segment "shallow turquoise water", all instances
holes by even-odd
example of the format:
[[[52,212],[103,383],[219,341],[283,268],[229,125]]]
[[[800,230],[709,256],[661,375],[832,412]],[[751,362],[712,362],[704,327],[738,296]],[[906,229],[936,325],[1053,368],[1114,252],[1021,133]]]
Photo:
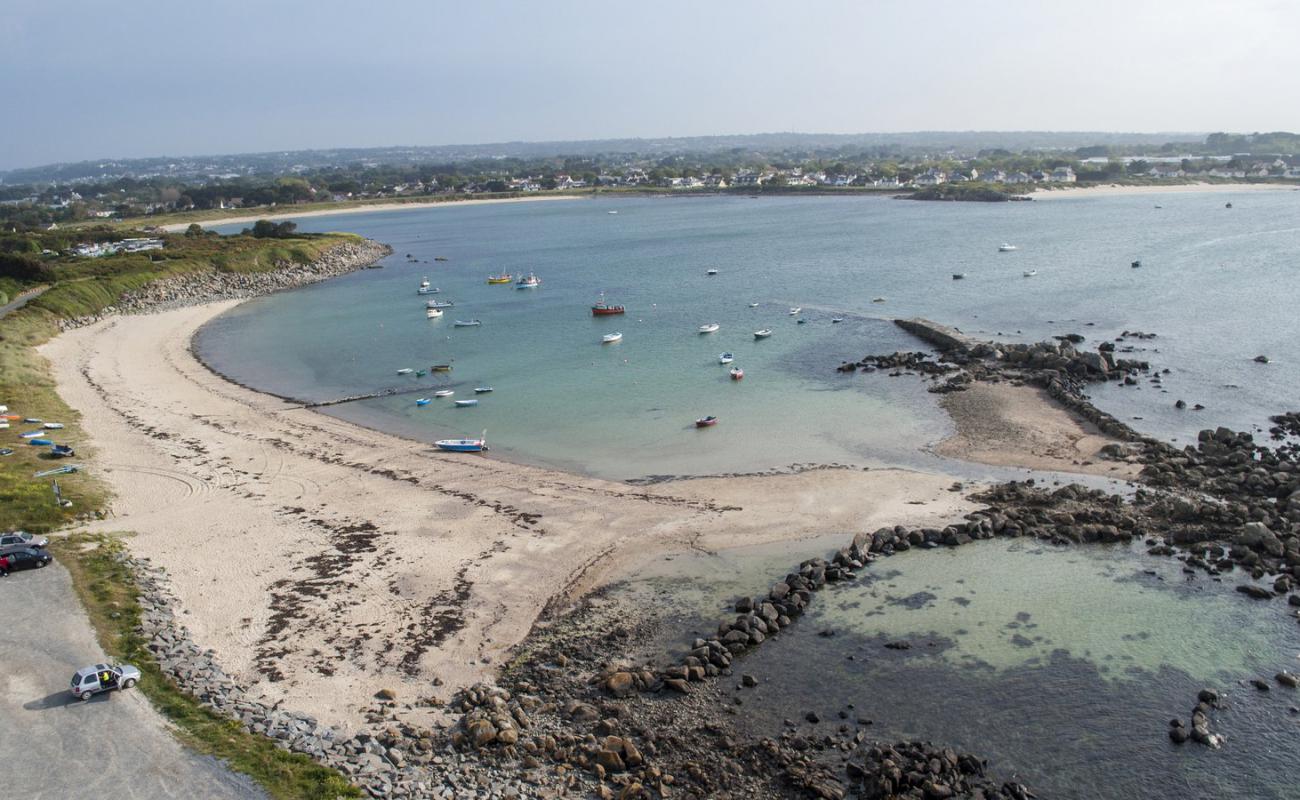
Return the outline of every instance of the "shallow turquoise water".
[[[912,551],[879,561],[853,582],[827,588],[798,623],[739,660],[735,669],[758,677],[759,688],[735,692],[744,702],[743,722],[755,736],[773,736],[789,718],[809,732],[864,717],[873,720],[867,735],[888,741],[919,738],[956,746],[987,757],[1003,776],[1015,772],[1042,796],[1064,798],[1297,798],[1294,766],[1300,758],[1300,716],[1287,711],[1300,696],[1280,686],[1264,695],[1240,681],[1300,666],[1300,628],[1282,603],[1260,604],[1232,590],[1237,576],[1218,584],[1203,576],[1187,578],[1176,560],[1146,556],[1140,549],[1116,546],[1062,548],[1025,540],[994,540],[952,550]],[[641,604],[664,609],[668,626],[664,641],[646,643],[646,651],[683,649],[692,636],[710,634],[737,596],[771,584],[816,548],[804,543],[707,556],[690,554],[652,564],[618,591]],[[1170,717],[1187,718],[1203,685],[1226,691],[1231,709],[1213,714],[1213,728],[1228,737],[1222,750],[1172,745],[1165,736]],[[828,721],[814,727],[801,722],[809,709]],[[887,650],[885,642],[908,640],[909,650]]]
[[[1127,328],[1157,331],[1144,356],[1173,370],[1166,395],[1153,388],[1097,389],[1098,401],[1152,433],[1187,438],[1208,424],[1258,424],[1297,395],[1300,359],[1289,359],[1296,323],[1297,192],[1062,199],[1014,204],[913,203],[879,198],[762,198],[623,199],[427,209],[301,220],[305,230],[348,229],[391,243],[396,251],[383,268],[246,303],[203,329],[199,351],[220,370],[257,388],[314,401],[396,386],[452,386],[464,398],[476,384],[496,387],[476,409],[453,409],[443,400],[417,411],[419,392],[332,408],[331,412],[372,426],[427,439],[488,431],[495,448],[506,455],[617,478],[753,471],[799,463],[939,465],[915,449],[946,434],[950,426],[918,381],[835,374],[840,359],[920,346],[880,318],[921,315],[983,333],[1030,339],[1076,330],[1096,341]],[[425,320],[415,288],[424,274],[456,305],[440,321]],[[485,285],[488,273],[532,270],[545,282],[537,291]],[[396,369],[455,360],[451,376],[420,382],[395,376]],[[587,310],[600,291],[630,309],[625,317],[593,319]],[[747,377],[733,384],[715,358],[723,349],[734,352]],[[1200,414],[1172,410],[1176,396],[1210,406]],[[691,422],[710,413],[722,418],[718,427],[697,432]],[[621,344],[601,346],[599,336],[615,329],[626,334]],[[454,329],[454,318],[481,318],[482,328]],[[1249,360],[1261,351],[1276,359],[1264,368]],[[755,343],[752,331],[772,327],[773,338]],[[720,332],[701,337],[696,328],[720,322]],[[1001,241],[1018,243],[1019,252],[997,253]],[[803,306],[804,326],[786,311]]]

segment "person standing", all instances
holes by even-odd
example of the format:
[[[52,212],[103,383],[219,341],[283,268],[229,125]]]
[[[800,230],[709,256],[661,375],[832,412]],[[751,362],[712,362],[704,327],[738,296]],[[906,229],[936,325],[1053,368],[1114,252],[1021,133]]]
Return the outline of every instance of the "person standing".
[[[8,577],[9,573],[10,561],[8,555],[0,554],[0,577]]]

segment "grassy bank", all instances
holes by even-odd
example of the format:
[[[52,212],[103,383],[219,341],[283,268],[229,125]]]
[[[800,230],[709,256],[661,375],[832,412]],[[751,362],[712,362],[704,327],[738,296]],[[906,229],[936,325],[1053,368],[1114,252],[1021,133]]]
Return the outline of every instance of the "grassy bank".
[[[238,724],[209,710],[181,690],[161,671],[144,641],[136,632],[141,612],[132,573],[115,557],[123,549],[120,539],[104,535],[77,534],[58,541],[51,547],[72,576],[73,585],[97,632],[101,646],[113,660],[129,663],[141,669],[142,677],[137,689],[176,726],[178,737],[193,750],[221,759],[232,769],[252,777],[276,800],[318,800],[325,798],[362,796],[339,772],[318,765],[305,755],[287,752],[275,746],[271,739],[246,732]]]
[[[66,509],[55,502],[51,478],[35,479],[33,473],[69,462],[82,463],[84,434],[78,423],[78,415],[58,397],[47,361],[34,349],[59,333],[59,321],[97,314],[118,302],[122,295],[160,278],[211,271],[246,272],[269,271],[282,262],[310,263],[341,242],[358,240],[353,234],[331,234],[280,239],[258,239],[250,237],[168,236],[163,250],[95,258],[33,256],[23,265],[30,268],[25,275],[18,269],[4,278],[4,290],[15,295],[43,283],[51,288],[24,307],[0,319],[0,403],[9,407],[9,413],[63,423],[66,428],[51,433],[54,440],[78,448],[78,457],[61,461],[50,458],[47,448],[30,446],[17,434],[38,427],[15,422],[9,430],[0,430],[0,447],[14,449],[13,455],[0,457],[0,530],[19,528],[42,533],[62,526],[79,514],[100,510],[106,498],[103,487],[87,471],[56,477],[64,498],[72,502]],[[12,235],[0,239],[13,252],[23,245],[29,253],[64,248],[67,232],[27,235],[22,242]]]

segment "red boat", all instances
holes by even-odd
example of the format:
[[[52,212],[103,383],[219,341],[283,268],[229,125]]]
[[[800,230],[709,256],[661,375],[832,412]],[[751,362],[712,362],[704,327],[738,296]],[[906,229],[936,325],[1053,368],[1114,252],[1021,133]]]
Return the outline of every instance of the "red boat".
[[[737,367],[730,370],[730,376],[732,380],[738,381],[744,378],[744,373],[743,369]]]
[[[710,416],[696,420],[695,425],[698,428],[703,428],[712,426],[717,424],[718,418],[715,416],[710,415]]]
[[[607,304],[604,300],[604,294],[602,291],[600,301],[592,306],[591,309],[593,316],[620,315],[625,313],[625,307],[622,305],[613,305]]]

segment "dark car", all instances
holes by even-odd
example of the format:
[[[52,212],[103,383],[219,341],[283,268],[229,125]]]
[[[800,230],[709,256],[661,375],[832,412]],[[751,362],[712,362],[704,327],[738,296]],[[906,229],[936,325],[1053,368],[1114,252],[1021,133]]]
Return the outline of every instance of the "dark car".
[[[26,548],[3,553],[3,557],[9,560],[8,570],[12,571],[25,569],[42,568],[52,562],[52,558],[46,551],[35,548]]]

